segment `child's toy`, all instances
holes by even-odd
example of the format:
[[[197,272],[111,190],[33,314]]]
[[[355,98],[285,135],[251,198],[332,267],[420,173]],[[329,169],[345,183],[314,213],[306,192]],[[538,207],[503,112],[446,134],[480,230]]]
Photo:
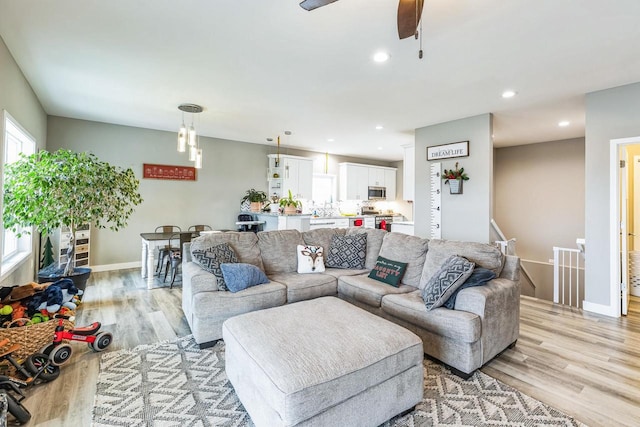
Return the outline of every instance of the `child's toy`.
[[[59,375],[60,371],[59,367],[51,364],[47,355],[40,353],[35,353],[26,358],[23,364],[19,364],[11,354],[18,350],[22,347],[18,344],[14,344],[7,348],[10,343],[8,339],[4,339],[0,341],[0,362],[7,361],[16,369],[16,372],[22,376],[26,385],[31,385],[36,383],[36,379],[42,382],[47,382],[55,380]]]
[[[27,385],[24,382],[4,375],[0,375],[0,388],[6,390],[7,405],[7,409],[13,416],[19,424],[26,424],[31,418],[31,413],[20,403],[26,397],[19,387]]]
[[[58,314],[55,317],[59,319],[59,323],[55,330],[55,334],[53,342],[43,347],[40,352],[48,356],[51,363],[56,366],[61,366],[69,360],[72,354],[72,347],[68,344],[63,342],[63,340],[69,340],[87,342],[89,347],[94,351],[99,352],[105,350],[111,343],[113,339],[113,335],[108,332],[98,332],[101,327],[101,322],[95,322],[90,325],[66,331],[64,329],[63,321],[70,317]]]

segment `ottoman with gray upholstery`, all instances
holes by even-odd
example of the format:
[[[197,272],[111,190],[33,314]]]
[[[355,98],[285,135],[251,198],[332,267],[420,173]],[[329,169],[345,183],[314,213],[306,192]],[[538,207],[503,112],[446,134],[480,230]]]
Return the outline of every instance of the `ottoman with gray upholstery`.
[[[325,297],[249,313],[228,319],[223,324],[223,338],[226,345],[226,373],[237,394],[256,426],[377,426],[396,415],[414,407],[423,397],[423,356],[422,341],[413,333],[397,325],[334,297]]]

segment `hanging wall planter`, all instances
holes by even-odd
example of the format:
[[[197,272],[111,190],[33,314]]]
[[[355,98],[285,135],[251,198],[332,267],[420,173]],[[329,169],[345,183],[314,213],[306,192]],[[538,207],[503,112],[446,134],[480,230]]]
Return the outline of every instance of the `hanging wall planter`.
[[[462,194],[463,190],[463,182],[469,179],[463,168],[458,168],[458,164],[456,161],[455,165],[455,169],[444,170],[441,178],[445,180],[445,184],[449,184],[450,188],[450,194]]]
[[[449,182],[450,190],[450,194],[462,194],[463,192],[463,181],[460,179],[450,179]]]

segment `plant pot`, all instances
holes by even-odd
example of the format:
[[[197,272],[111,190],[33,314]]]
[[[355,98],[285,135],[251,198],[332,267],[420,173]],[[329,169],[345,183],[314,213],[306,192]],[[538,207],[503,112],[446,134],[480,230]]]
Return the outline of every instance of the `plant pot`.
[[[262,208],[262,202],[251,202],[250,205],[250,211],[258,213],[261,212]]]
[[[462,194],[463,190],[463,181],[458,179],[450,179],[449,182],[450,190],[450,194]]]
[[[285,206],[284,209],[284,214],[289,215],[296,214],[297,212],[297,208],[294,206]]]
[[[58,274],[51,274],[43,273],[43,269],[38,275],[38,283],[53,282],[63,278],[68,278],[72,280],[75,286],[79,289],[83,291],[85,290],[87,281],[90,276],[91,272],[91,268],[81,267],[76,267],[72,276],[66,276]]]

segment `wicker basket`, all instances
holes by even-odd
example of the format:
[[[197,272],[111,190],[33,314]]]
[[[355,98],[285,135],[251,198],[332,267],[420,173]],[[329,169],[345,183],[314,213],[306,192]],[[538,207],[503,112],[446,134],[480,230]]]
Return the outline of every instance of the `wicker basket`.
[[[60,319],[53,319],[45,322],[34,324],[30,324],[20,327],[16,327],[0,328],[0,340],[9,339],[9,344],[0,348],[0,352],[7,349],[10,345],[19,344],[21,347],[12,353],[13,358],[20,363],[32,354],[37,352],[47,344],[53,341],[55,331]],[[0,366],[0,374],[13,373],[15,369],[7,362],[3,362]],[[75,323],[65,318],[64,323],[65,329],[72,329]],[[29,320],[27,319],[17,319],[20,320]]]

